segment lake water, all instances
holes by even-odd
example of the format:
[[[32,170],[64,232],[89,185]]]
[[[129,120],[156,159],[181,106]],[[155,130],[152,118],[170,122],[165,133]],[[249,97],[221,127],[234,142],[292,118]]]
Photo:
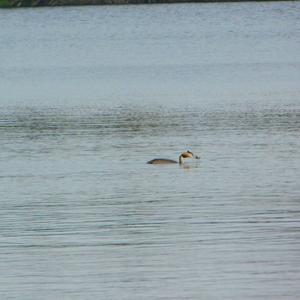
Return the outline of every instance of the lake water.
[[[124,300],[241,299],[300,299],[300,18],[300,2],[249,3],[74,7],[6,10],[0,11],[0,299],[120,299]],[[188,149],[201,156],[200,161],[190,161],[183,165],[148,165],[147,161],[156,157],[177,159],[180,153]]]

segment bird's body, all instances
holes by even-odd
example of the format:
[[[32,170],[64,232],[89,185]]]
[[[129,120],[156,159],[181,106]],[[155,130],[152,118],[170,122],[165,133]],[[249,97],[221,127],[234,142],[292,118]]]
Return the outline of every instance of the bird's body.
[[[173,163],[177,164],[178,162],[174,160],[169,159],[157,158],[158,159],[153,159],[147,162],[149,164],[173,164]]]
[[[178,162],[174,160],[161,158],[153,159],[147,162],[149,164],[172,164],[177,163],[182,164],[184,163],[184,159],[188,158],[192,158],[199,159],[199,157],[194,155],[192,152],[189,151],[185,151],[187,152],[183,152],[179,157],[179,161]]]

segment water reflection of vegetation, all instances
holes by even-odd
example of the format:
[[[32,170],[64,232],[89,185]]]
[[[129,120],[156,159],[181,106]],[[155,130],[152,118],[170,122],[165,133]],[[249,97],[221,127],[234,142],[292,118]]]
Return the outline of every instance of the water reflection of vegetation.
[[[151,134],[156,131],[162,132],[168,128],[178,126],[172,115],[166,118],[163,114],[147,112],[122,110],[121,111],[109,110],[102,111],[86,110],[71,110],[61,111],[53,109],[47,110],[42,110],[27,109],[23,111],[15,111],[10,113],[2,114],[1,118],[0,129],[29,132],[60,133],[81,133],[88,132],[89,134],[104,135],[116,133],[120,134],[129,132],[136,133]]]
[[[300,127],[300,111],[269,111],[231,112],[217,111],[213,112],[191,111],[147,111],[136,109],[110,109],[102,110],[98,108],[75,108],[62,110],[58,109],[38,109],[29,108],[22,110],[17,109],[0,113],[0,131],[16,131],[31,134],[38,134],[53,135],[63,134],[74,135],[83,134],[96,135],[127,134],[154,135],[175,134],[179,132],[211,131],[212,130],[250,130],[254,131],[261,130],[299,131]]]

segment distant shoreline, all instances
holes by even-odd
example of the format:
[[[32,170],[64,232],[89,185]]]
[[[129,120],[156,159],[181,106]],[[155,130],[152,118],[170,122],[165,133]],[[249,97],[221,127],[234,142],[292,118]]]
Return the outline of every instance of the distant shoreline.
[[[10,8],[27,7],[60,6],[69,6],[92,5],[110,5],[143,4],[156,4],[179,3],[202,3],[225,2],[270,2],[290,1],[288,0],[0,0],[0,8]],[[293,0],[296,1],[300,0]]]

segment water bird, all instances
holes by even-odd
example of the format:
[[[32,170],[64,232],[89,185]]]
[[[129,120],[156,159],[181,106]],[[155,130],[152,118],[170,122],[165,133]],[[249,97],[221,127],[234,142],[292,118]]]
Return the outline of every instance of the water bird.
[[[187,150],[189,151],[184,152],[179,156],[179,160],[177,161],[169,159],[159,158],[153,159],[147,162],[149,164],[169,164],[176,163],[183,164],[185,159],[189,158],[200,159],[200,157],[196,155],[194,155],[191,151]]]

